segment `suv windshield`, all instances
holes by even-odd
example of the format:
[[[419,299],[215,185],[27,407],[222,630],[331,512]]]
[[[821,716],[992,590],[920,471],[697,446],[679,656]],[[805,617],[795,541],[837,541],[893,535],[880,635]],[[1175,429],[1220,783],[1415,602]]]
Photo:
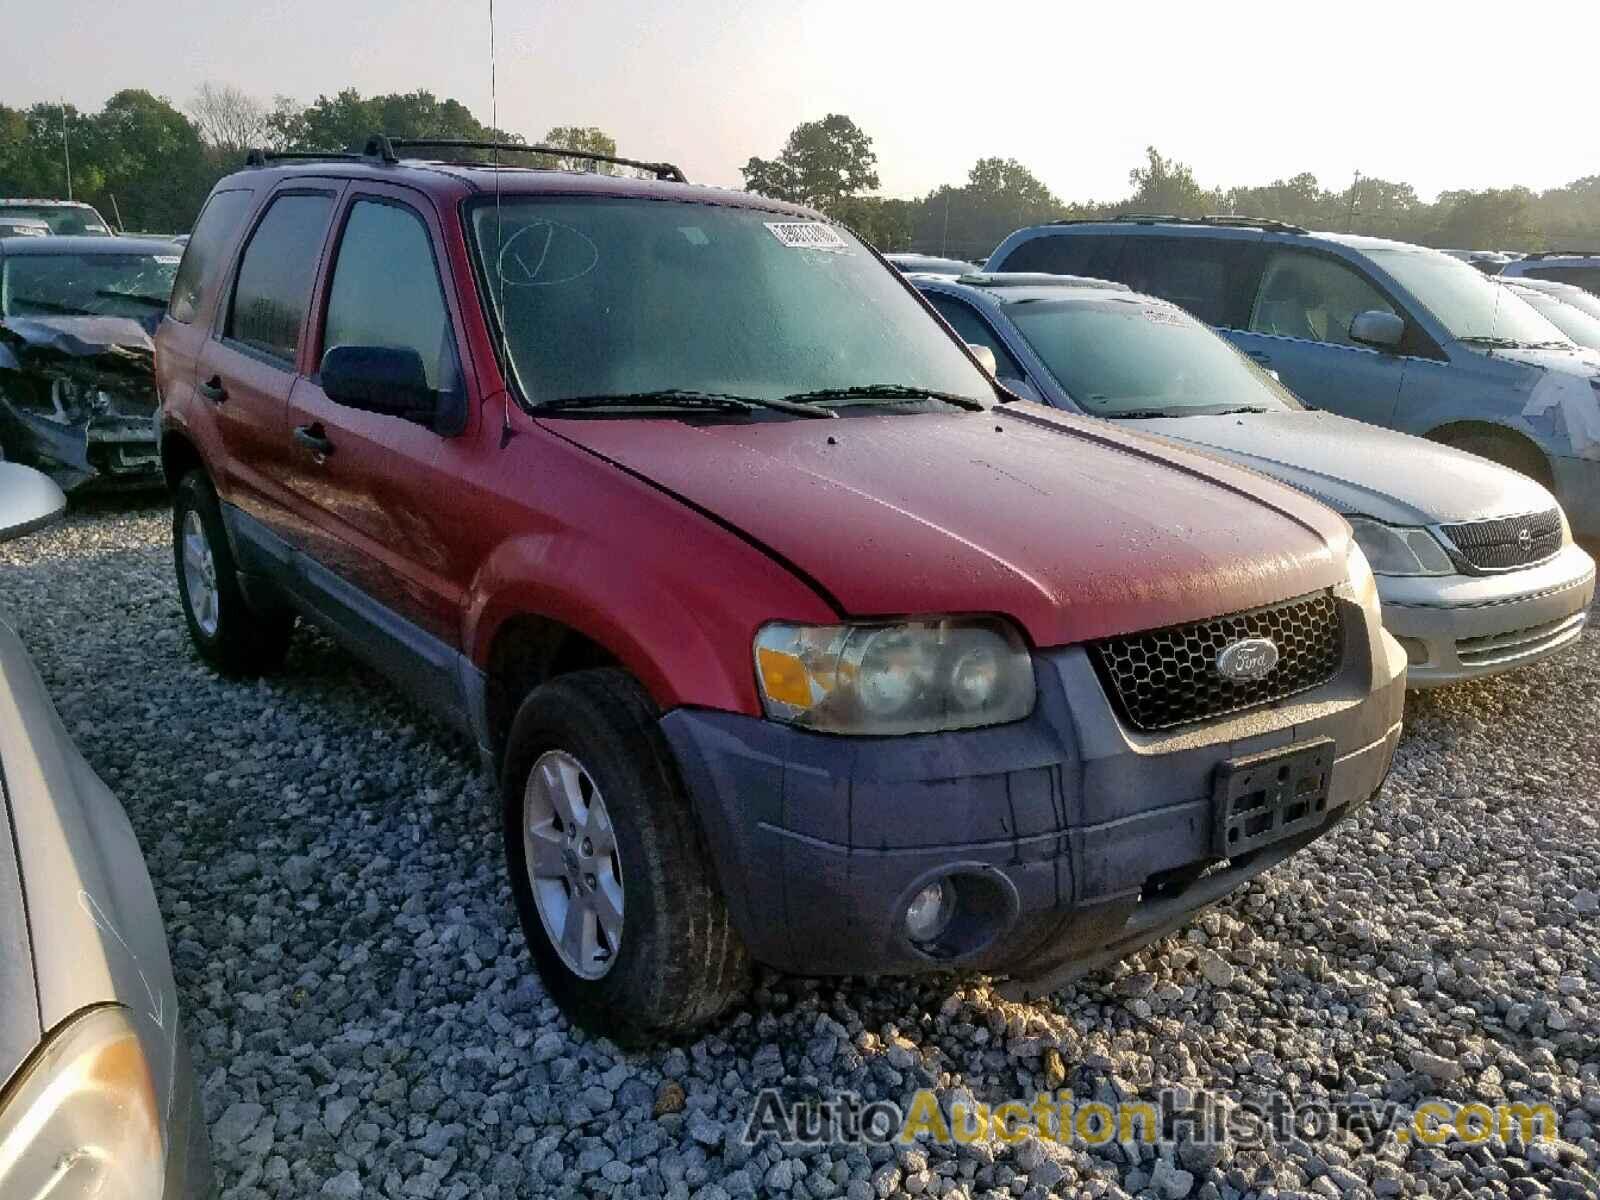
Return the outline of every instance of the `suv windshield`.
[[[1468,264],[1435,250],[1387,248],[1364,251],[1369,258],[1408,291],[1439,320],[1451,337],[1465,341],[1480,341],[1518,346],[1571,345],[1563,333],[1521,299]]]
[[[95,209],[86,205],[0,205],[0,217],[14,216],[43,220],[50,228],[51,233],[58,235],[111,236],[112,232]]]
[[[891,385],[901,397],[924,390],[992,404],[993,386],[898,278],[843,228],[756,209],[701,203],[624,198],[543,199],[520,196],[479,204],[470,213],[475,249],[502,323],[515,376],[529,404],[674,391],[772,400],[827,391]],[[860,395],[859,403],[892,403],[883,396]],[[497,252],[497,223],[504,235]]]
[[[0,273],[0,314],[6,317],[33,316],[125,316],[148,321],[165,310],[181,256],[178,252],[168,255],[144,254],[74,254],[18,255],[5,258]]]
[[[1084,411],[1095,416],[1197,415],[1247,408],[1282,411],[1302,408],[1289,391],[1202,324],[1175,307],[1143,297],[1018,302],[1005,307],[1007,315],[1059,383]]]

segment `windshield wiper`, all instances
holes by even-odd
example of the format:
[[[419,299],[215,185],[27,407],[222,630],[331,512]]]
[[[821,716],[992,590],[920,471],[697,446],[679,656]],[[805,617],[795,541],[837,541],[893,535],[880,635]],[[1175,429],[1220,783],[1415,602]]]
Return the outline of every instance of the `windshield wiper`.
[[[1096,413],[1097,416],[1103,416],[1109,419],[1133,419],[1137,420],[1176,417],[1186,415],[1182,410],[1170,408],[1148,408]]]
[[[988,411],[981,401],[969,397],[908,384],[882,383],[876,384],[820,389],[792,394],[785,397],[786,401],[805,404],[832,401],[908,401],[924,399],[937,400],[973,411]]]
[[[812,418],[837,419],[838,414],[814,406],[783,399],[771,399],[689,389],[661,389],[650,391],[569,396],[539,403],[534,406],[537,411],[631,407],[665,407],[707,411],[734,411],[747,412],[765,408]]]
[[[100,297],[132,301],[164,309],[169,305],[167,299],[146,294],[140,294],[106,289],[96,290],[96,295]]]

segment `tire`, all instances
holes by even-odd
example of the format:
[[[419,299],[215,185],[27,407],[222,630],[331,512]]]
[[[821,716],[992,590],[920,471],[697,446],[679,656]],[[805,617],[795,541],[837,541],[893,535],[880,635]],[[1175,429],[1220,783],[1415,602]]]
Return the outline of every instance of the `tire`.
[[[1529,443],[1493,433],[1467,433],[1449,438],[1444,444],[1489,460],[1516,471],[1549,488],[1553,482],[1549,464],[1539,450]]]
[[[648,695],[626,671],[605,667],[562,676],[530,693],[513,719],[502,775],[505,848],[510,881],[526,942],[546,989],[575,1024],[627,1046],[687,1035],[718,1018],[749,989],[749,960],[718,886],[700,830]],[[588,820],[564,820],[559,805],[544,802],[555,791],[587,803]],[[564,899],[582,934],[559,945],[570,926],[559,914]],[[543,864],[537,886],[528,869],[530,844]],[[607,937],[601,913],[607,912],[621,936]],[[609,823],[616,854],[606,856],[604,829]],[[564,848],[560,866],[552,852]]]
[[[280,666],[286,653],[294,619],[287,611],[260,612],[250,606],[240,586],[231,547],[225,533],[217,495],[203,472],[197,469],[184,476],[174,496],[173,535],[174,563],[178,590],[190,638],[201,658],[220,672],[233,676],[253,677]]]

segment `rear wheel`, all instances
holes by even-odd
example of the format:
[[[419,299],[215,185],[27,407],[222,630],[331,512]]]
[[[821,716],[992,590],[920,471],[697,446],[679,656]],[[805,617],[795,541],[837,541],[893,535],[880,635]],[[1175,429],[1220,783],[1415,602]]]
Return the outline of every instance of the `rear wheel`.
[[[714,877],[712,864],[648,696],[626,671],[608,668],[565,675],[531,692],[513,721],[502,777],[505,846],[511,885],[530,952],[549,993],[575,1023],[626,1045],[689,1033],[715,1019],[745,994],[749,962]]]
[[[1549,465],[1543,454],[1533,445],[1513,437],[1484,432],[1472,432],[1449,437],[1444,441],[1447,445],[1482,457],[1523,474],[1548,488],[1552,486],[1552,477]]]
[[[174,497],[173,544],[178,590],[190,636],[200,656],[216,669],[231,675],[255,675],[279,666],[286,652],[294,618],[286,612],[261,613],[251,608],[242,591],[215,492],[203,472],[195,469],[183,478]]]

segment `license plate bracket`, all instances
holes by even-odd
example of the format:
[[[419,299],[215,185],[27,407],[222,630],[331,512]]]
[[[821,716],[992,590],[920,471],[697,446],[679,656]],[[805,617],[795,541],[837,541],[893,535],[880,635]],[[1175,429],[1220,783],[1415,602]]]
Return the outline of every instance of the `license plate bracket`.
[[[1213,789],[1213,852],[1220,857],[1233,858],[1321,824],[1327,818],[1329,787],[1334,757],[1334,740],[1321,738],[1222,762],[1215,770]]]

